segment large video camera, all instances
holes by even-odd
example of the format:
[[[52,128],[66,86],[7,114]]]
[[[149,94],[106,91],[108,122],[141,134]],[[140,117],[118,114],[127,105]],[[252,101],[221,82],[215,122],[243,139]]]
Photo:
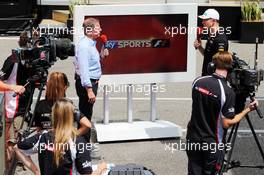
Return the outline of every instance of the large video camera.
[[[260,69],[259,70],[257,66],[258,47],[258,39],[256,39],[255,57],[254,60],[254,67],[253,69],[243,60],[238,57],[237,57],[236,53],[233,53],[233,60],[232,67],[229,71],[227,78],[231,86],[234,90],[237,96],[238,96],[245,99],[249,97],[255,96],[255,93],[261,81],[263,81],[264,70]],[[216,68],[214,63],[210,62],[208,65],[207,69],[209,73],[210,74],[214,73]]]
[[[263,77],[264,71],[261,69],[257,69],[256,65],[255,64],[254,69],[250,68],[250,66],[243,60],[238,58],[234,52],[233,57],[233,62],[232,69],[229,74],[228,77],[228,79],[232,87],[236,93],[236,94],[245,95],[246,97],[249,96],[250,93],[254,93],[255,92],[257,87],[259,86],[261,81],[263,81]]]
[[[249,96],[251,101],[254,101],[255,96],[255,92],[256,92],[258,87],[263,79],[264,70],[260,69],[259,70],[257,66],[258,44],[258,39],[256,39],[256,46],[254,63],[254,67],[253,69],[243,60],[237,57],[235,53],[233,53],[233,62],[232,67],[229,71],[227,78],[228,81],[236,94],[236,101],[235,108],[236,112],[240,112],[244,109],[245,101]],[[215,68],[216,68],[213,62],[209,63],[207,68],[210,75],[214,72],[215,72]],[[256,110],[260,118],[264,118],[260,110],[256,107]]]
[[[70,56],[74,56],[74,46],[69,38],[58,38],[54,36],[49,35],[46,36],[42,36],[37,39],[38,40],[32,41],[31,40],[30,47],[28,48],[23,48],[13,49],[12,52],[12,56],[17,62],[21,62],[27,69],[29,73],[30,77],[33,81],[39,80],[46,81],[46,78],[48,74],[48,70],[57,60],[58,57],[62,60],[67,59],[69,55]]]

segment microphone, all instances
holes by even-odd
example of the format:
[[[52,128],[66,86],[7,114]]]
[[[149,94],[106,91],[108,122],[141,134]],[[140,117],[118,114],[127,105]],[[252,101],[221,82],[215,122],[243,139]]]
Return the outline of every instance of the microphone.
[[[103,44],[104,48],[108,48],[107,43],[107,36],[103,34],[100,36],[100,39]]]
[[[200,40],[202,38],[203,34],[203,27],[197,27],[197,40]]]
[[[109,56],[109,53],[108,49],[112,48],[108,46],[107,41],[107,36],[103,34],[103,35],[100,36],[100,39],[103,44],[103,47],[102,45],[100,56],[101,54],[101,58],[105,58],[105,57]]]

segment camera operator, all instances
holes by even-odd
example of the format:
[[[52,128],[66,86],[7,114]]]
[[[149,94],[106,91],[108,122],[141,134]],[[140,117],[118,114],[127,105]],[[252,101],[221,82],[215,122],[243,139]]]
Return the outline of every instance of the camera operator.
[[[203,34],[208,34],[208,37],[205,48],[202,47],[201,38],[197,38],[194,43],[194,47],[200,51],[200,52],[204,57],[202,71],[202,76],[208,75],[207,68],[208,63],[212,61],[212,59],[213,55],[220,51],[227,51],[228,49],[228,41],[226,36],[224,32],[219,25],[219,18],[220,20],[219,13],[214,9],[208,9],[204,12],[205,13],[198,18],[202,19],[203,29]]]
[[[213,75],[200,77],[194,80],[192,90],[192,110],[191,119],[188,124],[186,138],[189,145],[207,145],[209,149],[193,148],[192,146],[187,148],[188,164],[188,175],[215,175],[215,172],[221,168],[221,163],[224,157],[224,146],[220,147],[221,144],[225,144],[226,129],[232,125],[238,123],[246,114],[255,109],[255,105],[258,106],[257,100],[249,104],[242,112],[235,114],[235,94],[229,85],[226,79],[228,72],[228,70],[232,68],[232,55],[228,52],[225,51],[216,53],[213,57],[213,62],[216,67],[215,73]],[[210,150],[212,144],[216,145],[217,149],[214,151]]]
[[[27,69],[23,64],[17,57],[12,54],[5,61],[1,70],[2,74],[3,74],[2,78],[8,85],[10,89],[15,91],[15,93],[22,94],[21,92],[23,91],[23,95],[18,95],[15,97],[13,97],[14,91],[6,91],[4,96],[5,102],[4,109],[5,107],[5,124],[6,154],[6,166],[9,167],[9,162],[12,156],[12,151],[11,147],[10,147],[12,143],[16,142],[16,136],[22,120],[21,116],[25,113],[26,107],[30,99],[30,87],[28,86],[22,88],[22,86],[26,84],[29,77],[29,73]],[[15,49],[19,51],[19,50],[24,48],[28,48],[29,39],[25,31],[20,34],[18,43],[19,47]]]
[[[35,149],[38,153],[39,160],[39,164],[41,175],[62,174],[78,174],[76,173],[91,175],[99,175],[103,173],[106,168],[106,164],[102,163],[99,165],[97,170],[93,172],[91,160],[90,156],[90,152],[86,146],[88,144],[84,138],[78,134],[76,130],[73,125],[74,107],[70,101],[66,99],[60,99],[53,104],[52,111],[52,129],[46,130],[31,137],[25,139],[18,143],[18,147],[19,149],[15,149],[16,153],[20,153],[19,148],[20,149],[25,150],[31,149]],[[30,167],[30,163],[26,165]]]
[[[4,74],[3,79],[8,83],[6,84],[21,85],[25,85],[27,82],[28,77],[29,79],[29,72],[25,66],[23,64],[16,56],[12,54],[5,61],[1,70]],[[13,92],[9,92],[5,93],[5,100],[7,103],[5,106],[6,114],[6,118],[11,120],[17,116],[23,115],[30,97],[30,87],[26,85],[24,95],[20,96],[13,97]],[[20,35],[19,40],[18,42],[19,46],[16,50],[20,51],[18,50],[24,49],[29,47],[29,37],[27,36],[27,32],[23,31]]]
[[[26,68],[14,55],[10,55],[5,61],[1,70],[1,71],[4,75],[3,76],[3,80],[5,80],[7,84],[10,84],[11,86],[18,85],[22,86],[26,84],[29,77],[29,73]],[[13,97],[14,92],[9,91],[5,93],[5,99],[6,103],[5,105],[6,117],[7,121],[6,122],[11,124],[16,117],[24,114],[26,107],[30,97],[30,88],[31,87],[27,86],[25,88],[25,92],[20,96]],[[20,35],[19,42],[18,40],[19,48],[16,49],[19,50],[23,48],[27,48],[28,46],[29,39],[27,35],[27,32],[22,32]]]
[[[99,37],[102,30],[100,26],[99,20],[92,18],[88,18],[83,21],[84,36],[78,44],[77,48],[75,66],[76,68],[75,73],[75,77],[76,83],[75,81],[76,92],[79,98],[79,108],[82,113],[91,121],[92,116],[93,112],[93,108],[96,98],[98,87],[99,80],[102,74],[100,61],[100,57],[105,57],[109,55],[108,50],[103,47],[100,55],[96,47],[96,39]],[[88,142],[90,141],[90,137],[91,133],[89,132],[86,136]]]

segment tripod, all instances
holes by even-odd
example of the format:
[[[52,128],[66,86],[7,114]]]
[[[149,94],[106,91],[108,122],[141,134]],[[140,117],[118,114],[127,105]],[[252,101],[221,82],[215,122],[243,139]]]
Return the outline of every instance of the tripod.
[[[240,123],[235,124],[232,128],[230,134],[228,138],[227,143],[231,143],[231,149],[227,152],[226,150],[226,160],[223,161],[221,170],[219,174],[220,175],[221,175],[225,172],[226,172],[230,169],[239,167],[246,168],[264,168],[264,153],[258,138],[248,114],[245,117],[249,126],[253,136],[256,143],[261,156],[263,161],[263,165],[241,165],[240,161],[231,161],[233,151],[235,144],[236,139],[239,126]],[[256,107],[257,114],[258,114],[260,118],[263,118],[262,114],[258,108]],[[255,94],[253,93],[254,94],[250,94],[250,98],[252,102],[253,101]],[[243,109],[245,105],[244,104],[238,107],[240,112],[241,111],[243,111],[240,109]]]
[[[25,113],[24,113],[22,122],[21,123],[19,131],[21,131],[23,132],[20,132],[18,133],[17,142],[21,141],[24,138],[28,136],[36,130],[30,131],[32,130],[30,130],[34,120],[35,114],[35,109],[32,116],[31,118],[30,116],[30,120],[28,124],[27,129],[23,131],[22,131],[22,129],[25,121],[30,115],[30,108],[33,97],[35,90],[35,84],[36,80],[40,80],[38,79],[40,78],[36,79],[34,76],[33,78],[28,80],[28,81],[30,85],[30,99],[26,107]],[[15,152],[12,157],[10,162],[11,162],[9,167],[7,168],[9,169],[5,169],[4,175],[14,175],[18,163],[17,158]],[[36,104],[39,102],[46,83],[47,77],[43,77],[43,79],[39,79],[41,80],[39,88],[39,91],[37,99]]]

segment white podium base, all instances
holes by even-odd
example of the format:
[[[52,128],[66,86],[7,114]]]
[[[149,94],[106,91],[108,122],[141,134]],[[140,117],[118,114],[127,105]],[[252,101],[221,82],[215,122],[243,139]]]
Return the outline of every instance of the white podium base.
[[[116,141],[135,140],[153,139],[162,138],[172,138],[181,137],[182,135],[182,128],[179,126],[171,122],[160,120],[158,120],[154,122],[148,121],[138,121],[131,123],[124,122],[120,123],[111,123],[106,125],[102,124],[95,124],[95,127],[97,132],[97,136],[98,142],[107,142]]]

